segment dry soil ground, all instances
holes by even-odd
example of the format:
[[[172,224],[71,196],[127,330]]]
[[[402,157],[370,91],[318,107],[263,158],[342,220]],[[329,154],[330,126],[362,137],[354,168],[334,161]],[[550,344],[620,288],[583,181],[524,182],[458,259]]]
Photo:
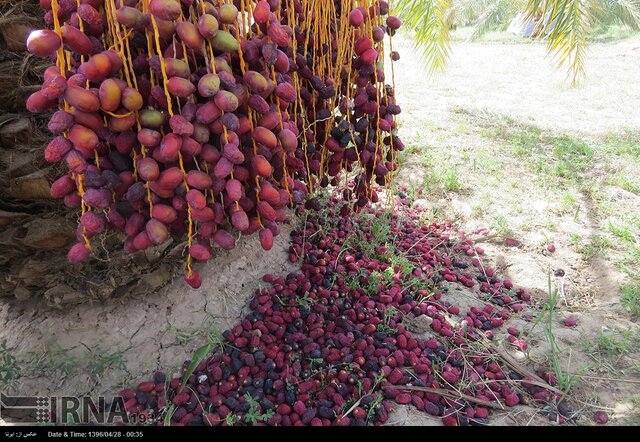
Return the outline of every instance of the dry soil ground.
[[[540,307],[548,300],[548,271],[560,297],[550,328],[560,348],[559,371],[577,374],[564,380],[574,410],[582,412],[581,424],[591,424],[590,416],[599,408],[610,412],[614,423],[631,423],[640,421],[640,362],[638,348],[640,333],[631,310],[640,313],[639,270],[640,264],[640,122],[640,39],[591,47],[586,81],[578,90],[567,86],[561,73],[553,72],[542,45],[510,42],[456,44],[446,71],[430,80],[401,37],[395,43],[404,56],[396,68],[403,137],[407,147],[398,181],[415,203],[428,207],[432,219],[451,219],[468,232],[485,226],[490,233],[477,239],[486,250],[486,259],[517,285],[533,291]],[[0,300],[0,370],[9,382],[1,388],[22,394],[113,394],[121,385],[137,383],[159,368],[175,374],[194,349],[207,340],[219,342],[220,332],[238,319],[264,273],[286,273],[293,269],[287,262],[288,232],[285,228],[272,251],[264,256],[255,238],[243,239],[235,251],[222,253],[206,267],[202,290],[190,290],[180,278],[155,293],[105,304],[82,305],[58,311],[34,302],[17,304]],[[532,366],[550,367],[553,363],[543,325],[520,322],[531,350],[520,356]],[[533,407],[522,407],[494,417],[493,424],[555,424]],[[410,408],[400,407],[391,422],[398,425],[441,424]],[[562,319],[571,313],[579,319],[576,329],[562,326]],[[506,247],[505,238],[516,239],[516,246]],[[557,250],[551,254],[545,247],[552,242]],[[565,277],[552,275],[561,268]],[[460,301],[470,295],[460,292]]]
[[[640,423],[640,335],[637,322],[640,282],[640,84],[635,80],[640,74],[640,39],[633,38],[607,44],[592,44],[588,56],[586,78],[578,88],[572,88],[565,80],[564,71],[555,71],[543,45],[508,40],[454,45],[450,61],[445,70],[431,79],[411,52],[408,40],[400,38],[395,43],[403,57],[394,69],[399,101],[402,105],[401,134],[407,147],[399,182],[405,185],[410,198],[431,209],[433,219],[451,219],[467,233],[483,227],[489,230],[487,238],[478,240],[497,269],[537,295],[540,306],[549,299],[548,274],[559,295],[552,332],[560,348],[560,366],[564,372],[578,374],[567,381],[571,396],[587,415],[600,408],[609,412],[617,423]],[[533,347],[527,356],[533,365],[551,365],[549,342],[539,325],[528,335]],[[564,327],[561,319],[571,314],[579,319],[576,328]],[[515,246],[506,246],[506,238],[517,240]],[[552,254],[547,249],[548,243],[556,247]]]

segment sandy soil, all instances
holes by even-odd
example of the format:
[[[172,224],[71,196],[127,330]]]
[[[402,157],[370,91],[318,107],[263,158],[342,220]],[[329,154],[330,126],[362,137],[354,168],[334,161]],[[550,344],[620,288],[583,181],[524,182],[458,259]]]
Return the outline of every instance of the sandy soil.
[[[640,423],[640,414],[630,400],[640,397],[638,344],[640,340],[637,321],[620,307],[621,285],[637,282],[638,260],[628,263],[626,272],[621,271],[623,255],[640,244],[640,195],[615,186],[615,176],[625,171],[630,157],[600,151],[604,139],[632,134],[636,149],[640,149],[640,84],[634,80],[640,73],[640,38],[590,47],[587,63],[587,77],[579,88],[572,88],[564,78],[564,71],[555,71],[541,44],[504,42],[454,44],[451,61],[443,71],[431,79],[411,52],[409,42],[401,37],[393,43],[403,55],[395,69],[398,100],[403,109],[400,131],[408,151],[398,182],[407,186],[418,204],[430,208],[434,220],[450,219],[467,232],[486,227],[488,236],[477,236],[489,262],[500,272],[536,295],[540,307],[548,298],[548,276],[551,272],[552,286],[561,293],[553,330],[562,352],[561,363],[567,372],[581,373],[571,391],[572,405],[587,417],[579,422],[588,425],[594,410],[606,410],[617,424]],[[514,133],[519,136],[542,133],[541,160],[552,162],[552,148],[543,144],[550,138],[568,135],[594,144],[594,161],[574,180],[550,178],[533,170],[528,163],[535,155],[514,155]],[[599,349],[598,340],[612,330],[624,330],[632,334],[629,353],[605,355]],[[549,367],[549,346],[539,326],[526,337],[532,345],[527,357],[532,367]],[[623,218],[629,222],[632,241],[620,246],[607,228]],[[511,424],[555,424],[529,412],[510,413]],[[612,241],[596,254],[585,253],[585,245],[591,245],[601,238]],[[414,413],[402,411],[397,419],[400,424],[415,425]],[[562,319],[571,314],[578,318],[577,328],[564,327]],[[637,163],[631,163],[630,182],[640,184]],[[506,246],[505,238],[516,238],[515,246]],[[546,245],[555,244],[556,252],[547,252]],[[563,276],[553,276],[561,268]]]
[[[396,82],[402,108],[403,135],[407,139],[418,132],[424,136],[422,121],[447,121],[451,110],[458,107],[485,110],[515,118],[542,128],[596,135],[627,129],[640,129],[640,83],[632,80],[640,75],[640,38],[631,39],[612,44],[596,44],[589,47],[586,62],[586,77],[578,88],[571,87],[564,69],[555,70],[552,59],[546,55],[546,47],[540,43],[515,43],[509,42],[459,43],[453,45],[450,60],[442,71],[430,78],[413,53],[409,41],[401,37],[394,40],[394,46],[403,56],[396,66]]]

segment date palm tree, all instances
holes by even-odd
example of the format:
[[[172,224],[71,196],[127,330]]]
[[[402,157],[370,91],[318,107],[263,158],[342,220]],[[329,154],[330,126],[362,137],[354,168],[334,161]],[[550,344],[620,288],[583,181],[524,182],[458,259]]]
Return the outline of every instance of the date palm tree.
[[[393,4],[396,13],[403,17],[406,26],[416,32],[414,41],[431,70],[437,70],[445,64],[450,52],[451,30],[456,23],[473,19],[476,23],[473,37],[478,37],[515,16],[519,12],[524,12],[525,19],[536,18],[536,38],[546,38],[548,52],[554,56],[557,66],[567,66],[568,76],[574,84],[584,75],[587,40],[587,35],[595,25],[617,23],[634,30],[640,30],[640,0],[396,0]]]

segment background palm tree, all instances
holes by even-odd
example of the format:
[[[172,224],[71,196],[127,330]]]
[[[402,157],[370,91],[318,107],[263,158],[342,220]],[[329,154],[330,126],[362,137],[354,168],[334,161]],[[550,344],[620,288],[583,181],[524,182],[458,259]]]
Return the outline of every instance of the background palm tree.
[[[474,22],[474,32],[471,38],[477,38],[514,18],[518,12],[524,12],[526,19],[538,17],[535,34],[539,38],[546,38],[548,52],[554,56],[557,66],[567,66],[569,76],[574,84],[585,72],[585,51],[588,33],[598,24],[621,24],[633,30],[640,30],[640,0],[396,0],[393,4],[396,13],[402,17],[407,27],[416,32],[414,42],[430,69],[437,70],[445,64],[450,52],[451,29],[459,23]]]

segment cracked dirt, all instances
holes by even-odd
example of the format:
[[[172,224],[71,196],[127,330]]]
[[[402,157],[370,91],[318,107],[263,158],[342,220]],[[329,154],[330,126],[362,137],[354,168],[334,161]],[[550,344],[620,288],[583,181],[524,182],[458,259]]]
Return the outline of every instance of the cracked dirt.
[[[0,342],[6,340],[7,347],[12,349],[23,374],[14,384],[12,390],[22,395],[88,395],[92,397],[115,394],[125,384],[138,382],[160,368],[170,374],[178,371],[186,359],[213,334],[220,333],[236,323],[243,315],[249,299],[260,284],[265,273],[286,274],[297,268],[288,261],[289,234],[293,227],[283,224],[281,234],[275,238],[274,247],[266,254],[261,248],[257,237],[243,237],[233,251],[219,251],[211,261],[197,266],[203,276],[202,288],[193,290],[178,276],[169,284],[155,292],[104,303],[85,304],[59,310],[44,306],[42,302],[15,303],[7,302],[0,303]]]

